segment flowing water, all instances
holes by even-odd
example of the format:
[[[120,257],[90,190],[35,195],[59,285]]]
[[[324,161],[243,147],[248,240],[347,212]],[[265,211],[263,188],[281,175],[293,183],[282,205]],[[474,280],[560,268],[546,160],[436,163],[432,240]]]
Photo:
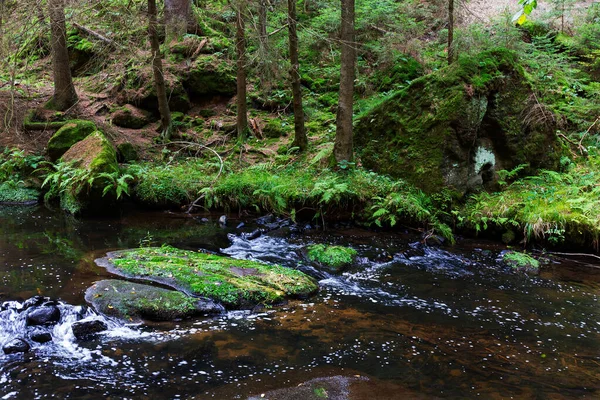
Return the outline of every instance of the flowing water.
[[[409,234],[381,233],[345,227],[323,231],[292,226],[272,230],[252,240],[246,239],[255,226],[249,218],[243,228],[234,227],[241,221],[229,221],[228,228],[220,228],[214,216],[208,221],[166,213],[128,213],[119,219],[77,220],[41,207],[21,208],[0,208],[0,302],[5,302],[0,313],[0,346],[21,334],[26,327],[19,309],[23,301],[39,294],[56,300],[62,313],[60,322],[51,329],[52,343],[34,344],[28,354],[0,354],[0,399],[79,399],[166,399],[189,398],[244,399],[318,378],[331,376],[362,377],[351,384],[350,399],[473,398],[499,399],[510,398],[553,399],[600,398],[600,269],[563,260],[552,260],[536,278],[513,272],[496,261],[503,248],[492,243],[462,241],[453,248],[426,247]],[[203,249],[239,258],[252,258],[300,269],[318,279],[321,291],[310,299],[258,310],[230,312],[217,318],[139,325],[129,325],[106,319],[85,306],[83,293],[93,282],[111,276],[92,261],[110,250],[166,243],[187,249]],[[360,256],[356,264],[343,273],[333,275],[302,260],[303,248],[312,242],[354,246]],[[91,341],[76,341],[70,324],[80,318],[105,320],[110,330]],[[327,392],[314,392],[317,397],[327,398]]]

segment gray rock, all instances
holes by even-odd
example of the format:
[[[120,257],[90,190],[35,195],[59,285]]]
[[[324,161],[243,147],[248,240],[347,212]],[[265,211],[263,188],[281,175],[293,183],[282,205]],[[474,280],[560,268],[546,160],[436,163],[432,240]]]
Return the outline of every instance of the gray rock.
[[[81,321],[73,323],[71,326],[74,336],[79,340],[88,340],[94,338],[99,333],[104,331],[108,328],[107,324],[103,321],[96,319],[95,320]]]
[[[30,346],[25,340],[20,338],[17,338],[12,340],[3,346],[3,350],[5,354],[25,353],[25,352],[29,351],[30,347]]]
[[[49,325],[57,323],[60,319],[60,313],[59,309],[55,306],[44,306],[36,308],[31,308],[26,317],[26,322],[28,326],[39,325]]]

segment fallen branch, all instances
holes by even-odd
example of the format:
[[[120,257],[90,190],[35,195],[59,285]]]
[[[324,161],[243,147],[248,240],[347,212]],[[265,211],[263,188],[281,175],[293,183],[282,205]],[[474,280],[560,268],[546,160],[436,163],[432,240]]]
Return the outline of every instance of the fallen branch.
[[[288,27],[288,24],[286,24],[281,27],[269,33],[268,36],[271,36],[276,34],[284,29]]]
[[[74,22],[72,22],[72,25],[78,30],[88,35],[93,37],[98,40],[103,42],[109,46],[115,48],[121,47],[111,39],[110,39],[102,35],[101,34],[81,25]]]
[[[594,126],[600,121],[600,117],[598,117],[590,127],[589,127],[580,140],[578,144],[578,147],[582,153],[583,155],[585,150],[585,149],[582,144],[582,143],[585,138],[589,133]]]
[[[59,121],[49,122],[45,121],[39,122],[33,121],[35,114],[35,110],[33,109],[27,113],[23,122],[23,128],[30,131],[58,130],[64,126],[68,121]]]

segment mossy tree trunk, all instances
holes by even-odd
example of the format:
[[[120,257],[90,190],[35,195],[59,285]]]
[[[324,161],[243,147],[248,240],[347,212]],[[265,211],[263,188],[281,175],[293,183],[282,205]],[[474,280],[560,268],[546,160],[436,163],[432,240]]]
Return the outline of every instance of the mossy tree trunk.
[[[66,35],[66,27],[64,9],[64,0],[48,0],[48,13],[50,18],[52,58],[54,85],[54,93],[53,97],[47,106],[50,108],[63,111],[71,107],[77,102],[78,98],[73,83],[70,69]]]
[[[164,0],[165,10],[165,17],[166,33],[168,40],[180,39],[190,30],[195,31],[195,22],[192,16],[192,4],[191,0]]]
[[[341,59],[340,84],[338,106],[336,122],[336,134],[334,146],[334,155],[336,162],[351,161],[353,156],[353,129],[352,125],[353,113],[353,101],[355,70],[356,54],[354,37],[355,9],[355,0],[341,0]]]
[[[292,146],[297,147],[302,151],[306,150],[308,142],[305,125],[300,78],[299,67],[298,44],[297,27],[296,0],[288,0],[288,17],[289,39],[289,50],[291,67],[290,72],[293,99],[294,119],[294,124],[295,134]]]
[[[448,48],[447,52],[448,56],[448,63],[450,66],[454,60],[454,49],[453,45],[454,33],[454,0],[448,0],[448,36],[447,40],[448,44]]]
[[[245,0],[237,0],[235,5],[236,7],[236,41],[237,63],[237,124],[236,122],[238,139],[245,140],[248,130],[247,107],[246,79],[247,81],[246,66],[246,50],[245,27],[244,14]]]
[[[148,0],[148,8],[149,20],[148,31],[151,47],[154,82],[158,100],[159,112],[161,117],[162,133],[162,137],[165,141],[170,139],[172,128],[171,116],[166,93],[166,87],[163,73],[163,69],[160,48],[157,31],[157,13],[156,0]]]

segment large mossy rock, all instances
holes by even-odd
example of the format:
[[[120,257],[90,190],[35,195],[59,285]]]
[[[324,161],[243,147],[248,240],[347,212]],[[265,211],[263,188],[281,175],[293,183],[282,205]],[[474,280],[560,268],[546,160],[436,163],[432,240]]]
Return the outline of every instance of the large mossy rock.
[[[261,304],[271,304],[280,302],[289,297],[305,297],[317,291],[319,287],[313,279],[299,271],[277,265],[270,265],[248,260],[239,260],[226,257],[178,249],[168,246],[157,248],[142,248],[109,253],[107,257],[95,260],[97,264],[107,268],[109,272],[131,279],[151,281],[172,287],[189,295],[213,299],[229,308],[246,308]]]
[[[537,168],[556,169],[564,149],[556,137],[554,119],[535,102],[532,89],[515,53],[503,48],[484,52],[475,57],[462,57],[452,65],[414,81],[407,88],[397,92],[356,120],[355,139],[358,154],[365,168],[403,178],[428,192],[435,192],[446,186],[462,193],[482,187],[493,187],[497,179],[495,171],[512,169],[521,164],[530,164],[531,171]]]
[[[66,191],[61,193],[61,207],[66,210],[74,214],[81,213],[100,213],[113,208],[116,199],[109,194],[105,196],[103,191],[108,182],[106,178],[99,177],[100,173],[113,174],[119,171],[116,152],[110,141],[99,131],[95,131],[84,139],[71,147],[63,156],[61,161],[73,163],[76,168],[83,169],[90,173],[88,175],[96,177],[90,187],[76,192]]]
[[[111,119],[113,124],[123,128],[138,129],[142,128],[148,124],[153,121],[152,115],[148,112],[140,109],[129,104],[126,105],[117,110],[112,114]]]
[[[149,320],[156,321],[168,321],[189,318],[197,316],[218,314],[224,311],[223,307],[211,301],[192,297],[180,292],[152,286],[119,280],[103,280],[96,283],[85,291],[85,300],[99,312],[105,315],[131,321]]]
[[[52,161],[56,161],[76,143],[84,139],[93,132],[97,130],[96,126],[93,122],[84,120],[71,120],[61,127],[51,138],[48,143],[48,156]]]
[[[202,56],[197,59],[189,70],[184,80],[184,85],[192,96],[213,96],[218,95],[233,96],[236,92],[236,79],[235,70],[228,61],[219,59],[217,56],[211,55],[206,56]]]
[[[353,263],[356,259],[357,255],[357,251],[349,247],[337,246],[328,246],[321,244],[316,244],[308,247],[307,250],[307,258],[311,261],[323,266],[334,272],[339,272]]]

